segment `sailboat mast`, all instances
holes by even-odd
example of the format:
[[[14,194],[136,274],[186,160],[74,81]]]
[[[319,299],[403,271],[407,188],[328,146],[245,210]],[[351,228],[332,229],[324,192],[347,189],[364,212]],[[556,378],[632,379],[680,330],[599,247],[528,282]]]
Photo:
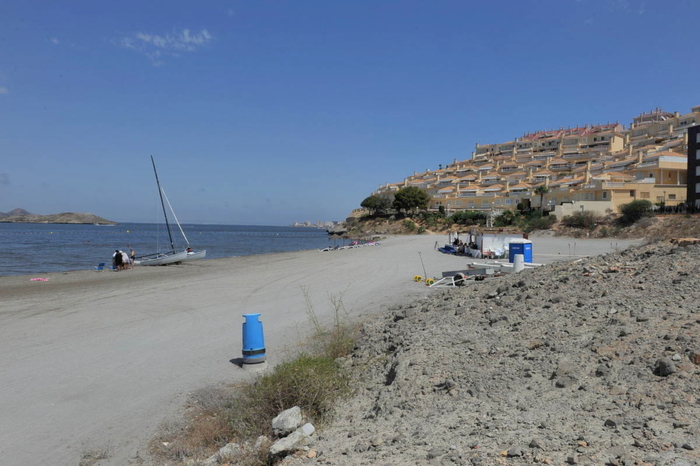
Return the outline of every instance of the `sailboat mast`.
[[[160,185],[156,168],[153,156],[151,154],[151,158],[155,176],[159,193],[161,203],[168,233],[171,245],[171,249],[174,253],[175,249],[174,244],[170,228],[166,211],[163,199],[162,189]]]

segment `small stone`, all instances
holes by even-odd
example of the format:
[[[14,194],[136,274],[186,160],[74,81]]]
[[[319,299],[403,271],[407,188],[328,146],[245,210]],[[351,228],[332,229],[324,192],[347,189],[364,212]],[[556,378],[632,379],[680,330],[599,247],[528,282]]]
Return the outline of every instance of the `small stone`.
[[[676,372],[676,368],[674,362],[669,358],[662,358],[657,361],[655,367],[654,373],[659,376],[665,377],[670,375]]]
[[[537,448],[541,449],[543,448],[540,440],[538,439],[532,439],[528,446],[531,448]]]
[[[671,359],[675,362],[678,362],[682,360],[682,358],[680,354],[677,353],[673,355]]]
[[[435,449],[431,449],[427,454],[427,458],[429,459],[433,459],[438,457],[444,454],[445,453],[441,450],[436,448]]]
[[[523,456],[524,452],[522,447],[516,446],[510,448],[507,452],[507,456],[510,457],[519,457]]]
[[[605,426],[610,427],[617,427],[620,423],[621,425],[621,419],[618,417],[613,417],[615,418],[610,418],[605,421],[604,424]]]
[[[695,449],[695,448],[692,444],[688,443],[684,443],[682,446],[683,449],[691,451]]]
[[[306,458],[316,458],[318,454],[317,450],[311,449],[307,452]]]
[[[689,358],[691,362],[697,365],[700,365],[700,351],[694,351],[690,353]]]

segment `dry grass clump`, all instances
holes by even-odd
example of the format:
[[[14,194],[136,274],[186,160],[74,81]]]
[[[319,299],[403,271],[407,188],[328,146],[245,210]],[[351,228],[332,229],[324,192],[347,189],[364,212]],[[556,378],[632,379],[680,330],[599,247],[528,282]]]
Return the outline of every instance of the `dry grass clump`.
[[[82,452],[78,466],[93,466],[97,464],[100,460],[108,459],[111,455],[110,450],[112,449],[108,446],[107,447],[89,449]]]
[[[158,435],[151,441],[151,453],[161,461],[169,461],[173,464],[177,464],[191,458],[197,458],[208,457],[235,436],[228,417],[238,388],[234,386],[221,386],[204,388],[193,393],[190,397],[185,415],[179,420],[166,423],[161,425]]]
[[[307,310],[313,331],[305,352],[288,361],[277,365],[268,373],[260,375],[250,384],[202,389],[192,394],[186,414],[181,421],[163,425],[158,436],[151,443],[151,454],[163,464],[180,464],[196,459],[205,459],[231,441],[245,446],[233,460],[238,464],[246,466],[263,466],[269,464],[269,442],[264,442],[256,448],[252,447],[259,435],[271,438],[271,420],[283,411],[297,405],[301,408],[306,420],[317,425],[322,424],[332,415],[337,400],[350,392],[350,379],[337,359],[350,353],[355,346],[358,333],[358,326],[348,323],[341,295],[329,297],[334,311],[333,323],[327,327],[322,324],[313,310],[308,292],[304,290],[307,303]]]
[[[326,325],[321,322],[315,311],[308,288],[302,287],[307,307],[306,312],[312,327],[313,332],[306,345],[311,354],[320,355],[334,359],[346,356],[351,353],[355,346],[359,333],[359,325],[350,321],[344,305],[343,297],[344,291],[336,295],[329,295],[328,299],[333,312],[333,320],[330,325]]]
[[[332,412],[337,399],[349,391],[349,379],[335,360],[328,357],[303,354],[290,361],[277,365],[271,373],[260,377],[252,384],[244,388],[240,397],[236,399],[234,409],[237,415],[231,421],[236,434],[240,438],[248,436],[270,435],[271,420],[281,412],[295,406],[299,406],[308,420],[316,424],[323,423]]]

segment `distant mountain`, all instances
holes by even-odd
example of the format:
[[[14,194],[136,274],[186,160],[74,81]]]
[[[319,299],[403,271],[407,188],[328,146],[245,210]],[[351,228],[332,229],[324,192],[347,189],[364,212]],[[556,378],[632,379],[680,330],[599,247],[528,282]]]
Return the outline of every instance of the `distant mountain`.
[[[25,215],[32,215],[31,213],[23,209],[18,208],[6,213],[0,212],[0,217],[18,216]]]
[[[40,215],[32,214],[22,209],[16,209],[8,213],[0,213],[0,223],[37,223],[60,224],[91,224],[116,225],[117,223],[89,213],[73,213],[69,212],[49,215]]]

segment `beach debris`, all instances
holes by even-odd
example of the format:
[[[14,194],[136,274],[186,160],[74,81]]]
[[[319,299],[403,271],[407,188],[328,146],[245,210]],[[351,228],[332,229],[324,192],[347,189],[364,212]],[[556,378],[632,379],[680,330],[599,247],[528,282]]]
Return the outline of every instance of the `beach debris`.
[[[43,282],[49,281],[49,278],[31,278],[30,281],[34,281]]]

